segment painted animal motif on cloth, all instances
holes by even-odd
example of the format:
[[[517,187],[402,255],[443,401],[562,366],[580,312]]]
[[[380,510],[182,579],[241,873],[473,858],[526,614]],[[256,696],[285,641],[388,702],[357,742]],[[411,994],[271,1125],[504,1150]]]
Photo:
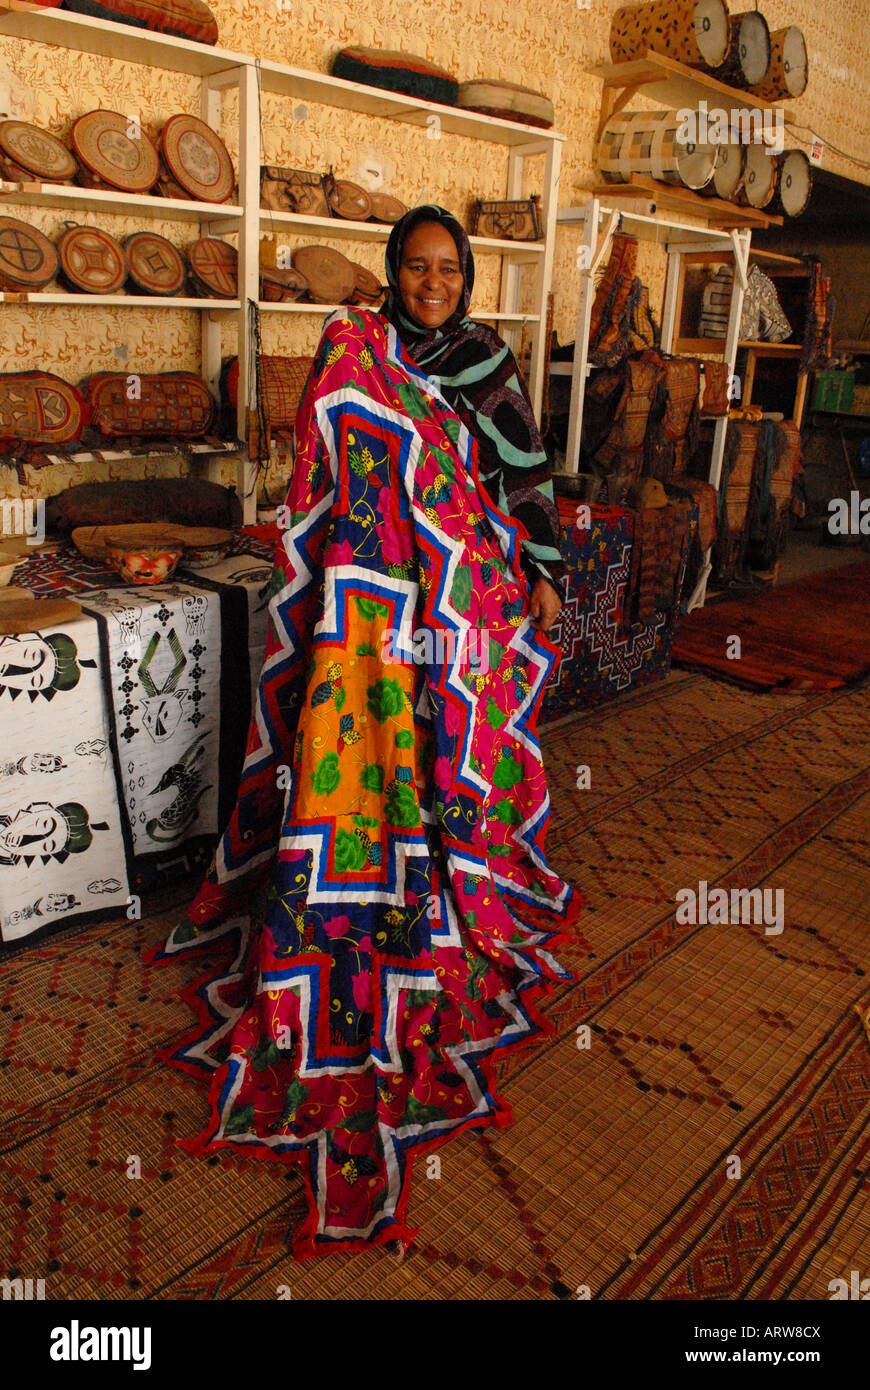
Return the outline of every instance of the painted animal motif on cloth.
[[[172,788],[176,789],[174,799],[158,815],[147,822],[147,833],[154,840],[161,843],[170,843],[180,838],[190,827],[196,816],[200,799],[210,788],[211,783],[202,787],[201,782],[206,764],[204,741],[207,735],[201,734],[192,743],[179,761],[168,768],[152,792],[151,797]]]

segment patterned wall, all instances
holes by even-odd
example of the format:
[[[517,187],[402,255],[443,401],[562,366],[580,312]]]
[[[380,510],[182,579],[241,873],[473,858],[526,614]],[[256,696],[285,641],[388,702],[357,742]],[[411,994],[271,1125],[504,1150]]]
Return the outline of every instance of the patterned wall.
[[[600,100],[600,83],[584,69],[606,59],[610,16],[618,0],[549,0],[546,5],[514,0],[421,0],[385,25],[379,0],[332,0],[331,5],[304,6],[296,0],[213,0],[222,46],[325,71],[335,50],[348,42],[399,48],[424,54],[449,68],[459,79],[491,75],[541,88],[556,102],[557,128],[565,133],[560,202],[568,205],[595,181],[593,144]],[[334,165],[339,176],[354,178],[373,156],[382,165],[385,189],[412,203],[422,196],[464,213],[474,196],[500,196],[508,160],[503,148],[448,135],[432,141],[423,131],[308,104],[303,111],[290,98],[263,98],[264,160],[318,169]],[[75,381],[95,369],[196,368],[199,354],[199,316],[195,311],[111,310],[94,308],[3,308],[0,370],[39,366]],[[13,114],[63,134],[74,116],[98,106],[137,114],[152,134],[170,114],[183,110],[198,113],[197,81],[116,61],[0,39],[0,87],[8,83]],[[771,26],[800,23],[811,55],[808,93],[794,105],[799,121],[842,148],[870,161],[870,128],[854,116],[866,107],[870,60],[866,42],[866,0],[771,0],[762,7]],[[566,228],[558,233],[554,278],[556,326],[561,342],[573,339],[578,234]],[[317,319],[263,315],[265,352],[312,352],[318,337]],[[46,495],[69,483],[107,476],[105,466],[72,465],[28,474],[25,494]],[[498,257],[479,257],[474,308],[496,305]],[[664,282],[664,254],[654,246],[643,246],[639,269],[659,304]],[[68,213],[9,208],[12,212],[57,235]],[[378,272],[382,267],[380,247],[337,241],[338,248]],[[870,176],[827,148],[825,167],[869,183]],[[183,225],[156,221],[148,224],[183,247],[192,237]],[[225,98],[225,137],[233,155],[237,150],[235,101]],[[541,190],[542,161],[533,161],[526,192]],[[124,219],[99,218],[109,232],[136,230]],[[0,490],[15,495],[19,489],[13,473],[0,480]],[[231,352],[234,335],[227,322],[224,347]],[[117,470],[143,473],[143,464]]]

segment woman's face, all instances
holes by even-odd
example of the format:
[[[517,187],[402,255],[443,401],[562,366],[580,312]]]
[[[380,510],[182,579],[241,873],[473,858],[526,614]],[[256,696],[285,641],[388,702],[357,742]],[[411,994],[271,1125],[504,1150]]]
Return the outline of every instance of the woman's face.
[[[405,240],[398,277],[398,286],[404,308],[415,321],[428,328],[437,328],[447,320],[459,304],[464,284],[456,245],[446,227],[434,222],[424,222],[414,228]]]

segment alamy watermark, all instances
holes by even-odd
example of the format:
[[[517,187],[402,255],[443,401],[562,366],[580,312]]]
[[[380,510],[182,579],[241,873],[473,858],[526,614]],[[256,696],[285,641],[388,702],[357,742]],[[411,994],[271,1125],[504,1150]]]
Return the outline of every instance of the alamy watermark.
[[[766,935],[780,935],[784,928],[784,889],[733,889],[715,888],[709,891],[707,881],[701,880],[695,889],[689,888],[679,889],[676,895],[677,908],[676,919],[677,924],[705,924],[764,925]]]
[[[451,631],[434,631],[428,628],[416,628],[410,635],[410,641],[403,641],[403,635],[397,628],[384,629],[381,635],[381,661],[386,664],[403,664],[409,660],[416,664],[430,666],[434,664],[453,664],[459,656],[463,665],[467,664],[474,675],[485,676],[490,670],[489,652],[490,648],[488,631],[471,627],[464,635]]]
[[[675,137],[678,143],[685,145],[730,144],[747,144],[752,143],[765,145],[771,154],[781,154],[785,145],[785,125],[783,111],[778,108],[774,110],[747,107],[729,111],[717,107],[709,108],[706,100],[701,100],[696,108],[681,108],[676,112],[678,123]]]
[[[833,498],[829,502],[828,532],[833,535],[844,535],[848,534],[870,536],[870,497],[862,498],[857,490],[852,490],[848,501],[842,498]]]
[[[45,504],[42,499],[24,498],[5,498],[0,501],[0,538],[21,537],[25,538],[28,544],[37,545],[45,540]]]

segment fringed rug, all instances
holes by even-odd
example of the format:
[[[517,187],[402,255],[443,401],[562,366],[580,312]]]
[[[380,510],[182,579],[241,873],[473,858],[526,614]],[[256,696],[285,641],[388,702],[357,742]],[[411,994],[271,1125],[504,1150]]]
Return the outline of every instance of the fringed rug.
[[[511,1128],[463,1134],[416,1169],[409,1214],[422,1233],[402,1264],[385,1249],[297,1264],[285,1246],[287,1229],[304,1215],[297,1172],[225,1152],[193,1159],[173,1143],[203,1125],[207,1102],[197,1082],[156,1062],[156,1049],[177,1037],[191,1020],[178,997],[194,963],[150,971],[140,962],[142,945],[162,940],[178,908],[52,940],[5,962],[0,977],[0,1273],[46,1279],[46,1298],[275,1299],[283,1285],[294,1299],[576,1298],[579,1290],[601,1299],[828,1299],[830,1280],[867,1270],[870,1228],[870,1040],[856,1006],[870,1003],[867,821],[870,804],[868,685],[822,693],[758,696],[693,675],[679,673],[594,711],[570,716],[544,733],[551,794],[550,859],[587,896],[575,942],[560,957],[579,977],[549,1002],[556,1035],[505,1065],[502,1088],[516,1115]],[[784,931],[769,935],[762,925],[690,925],[675,921],[676,894],[706,885],[784,891]]]
[[[782,688],[822,690],[835,688],[870,672],[870,561],[851,565],[744,597],[709,603],[680,622],[671,652],[674,665],[715,675],[761,691]],[[733,636],[740,638],[739,656],[734,656]]]

